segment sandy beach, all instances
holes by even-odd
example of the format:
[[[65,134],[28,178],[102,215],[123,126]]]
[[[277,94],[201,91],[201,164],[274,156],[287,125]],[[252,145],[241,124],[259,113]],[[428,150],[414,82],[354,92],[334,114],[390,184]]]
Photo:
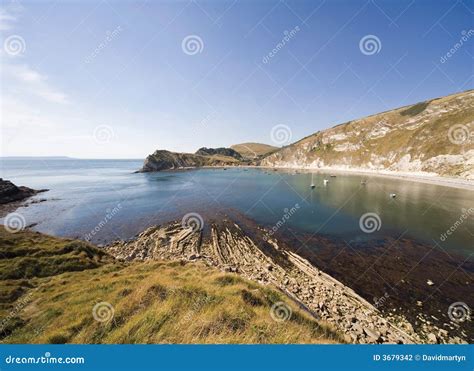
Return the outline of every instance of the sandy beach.
[[[459,178],[438,176],[437,174],[418,172],[398,172],[386,170],[351,169],[331,168],[330,167],[324,168],[292,167],[281,167],[247,166],[254,168],[289,170],[299,170],[307,172],[315,172],[327,173],[356,175],[377,176],[396,179],[401,179],[411,181],[444,186],[461,189],[474,190],[474,180]]]

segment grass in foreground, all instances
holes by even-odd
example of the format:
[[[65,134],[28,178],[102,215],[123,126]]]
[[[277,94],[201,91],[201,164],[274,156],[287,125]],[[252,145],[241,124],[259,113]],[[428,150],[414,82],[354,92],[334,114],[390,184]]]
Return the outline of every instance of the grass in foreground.
[[[5,343],[326,343],[341,342],[342,338],[326,324],[320,323],[300,309],[284,295],[277,291],[243,279],[236,275],[222,273],[201,263],[186,263],[163,261],[122,263],[115,261],[101,250],[81,242],[59,239],[30,232],[10,234],[0,228],[0,242],[8,245],[9,257],[2,256],[0,290],[1,341]],[[39,267],[25,277],[18,278],[9,271],[18,265],[10,264],[16,259]],[[278,323],[272,317],[272,306],[279,302],[286,302],[282,312],[274,312],[274,317],[287,319]],[[82,246],[69,252],[71,244]],[[57,263],[56,269],[52,269],[50,259]],[[64,255],[72,254],[70,263]]]

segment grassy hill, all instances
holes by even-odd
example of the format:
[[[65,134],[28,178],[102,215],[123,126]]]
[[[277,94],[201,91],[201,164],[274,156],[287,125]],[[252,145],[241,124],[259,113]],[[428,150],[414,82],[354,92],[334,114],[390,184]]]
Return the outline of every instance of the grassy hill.
[[[472,137],[474,130],[474,91],[469,91],[419,103],[348,122],[313,134],[264,158],[261,163],[265,166],[323,168],[365,170],[385,170],[399,172],[418,173],[422,172],[446,176],[451,176],[474,179],[474,141]]]
[[[258,157],[267,155],[279,149],[280,148],[269,145],[258,143],[254,143],[248,142],[250,143],[244,143],[233,145],[230,147],[242,155],[245,159],[254,159]]]
[[[200,263],[187,263],[175,261],[123,262],[117,261],[100,249],[84,242],[56,238],[28,231],[11,234],[0,227],[0,245],[4,246],[0,269],[0,341],[4,343],[324,343],[341,342],[342,338],[326,324],[319,322],[300,309],[283,294],[271,288],[261,286],[232,274],[226,274]],[[275,321],[272,316],[272,305],[283,301],[292,313],[286,321]]]

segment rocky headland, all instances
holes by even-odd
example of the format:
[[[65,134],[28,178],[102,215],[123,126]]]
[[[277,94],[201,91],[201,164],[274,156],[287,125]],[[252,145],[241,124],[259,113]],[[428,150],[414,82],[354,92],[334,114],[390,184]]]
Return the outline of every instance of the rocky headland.
[[[47,191],[46,189],[40,190],[36,190],[23,186],[17,186],[10,181],[6,180],[0,178],[0,204],[5,204],[17,201],[21,201],[25,199],[35,195],[41,192]]]
[[[217,153],[212,153],[211,149],[200,149],[197,154],[172,152],[165,150],[158,150],[146,157],[143,167],[137,172],[151,172],[167,170],[175,170],[208,166],[226,166],[233,165],[240,162],[240,160],[232,156],[224,155]]]
[[[357,172],[406,177],[415,180],[430,181],[445,180],[454,185],[457,179],[463,181],[465,187],[471,187],[474,179],[474,142],[472,138],[474,117],[474,90],[464,92],[430,100],[354,120],[317,132],[286,146],[279,148],[257,143],[245,143],[226,148],[211,149],[203,148],[192,154],[174,153],[160,150],[147,157],[141,172],[179,169],[189,167],[216,166],[229,166],[234,165],[319,170]],[[291,139],[290,127],[287,132],[281,133]]]
[[[36,190],[23,186],[17,186],[10,181],[0,178],[0,215],[15,209],[20,205],[20,203],[33,196],[39,193],[47,191],[47,189]]]

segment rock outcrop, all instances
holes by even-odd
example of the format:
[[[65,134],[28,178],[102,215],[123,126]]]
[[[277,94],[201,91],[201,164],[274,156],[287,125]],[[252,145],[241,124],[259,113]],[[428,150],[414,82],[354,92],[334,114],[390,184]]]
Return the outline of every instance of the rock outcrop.
[[[385,317],[380,311],[351,289],[312,265],[309,261],[294,253],[280,240],[270,236],[266,230],[260,228],[249,232],[243,227],[230,220],[212,221],[209,229],[202,230],[196,225],[188,227],[176,222],[160,226],[151,227],[130,241],[117,241],[106,247],[107,251],[117,258],[128,261],[135,260],[184,260],[189,261],[200,260],[223,271],[236,273],[261,284],[270,284],[277,287],[316,317],[332,324],[346,336],[347,341],[355,343],[420,343],[429,342],[428,334],[417,334],[411,325],[403,316]],[[443,342],[452,342],[447,337]]]
[[[192,168],[206,166],[223,166],[230,165],[240,162],[233,157],[218,155],[208,155],[204,156],[199,154],[179,153],[162,150],[158,150],[146,157],[143,167],[137,172],[152,172],[166,170],[171,170],[187,168]]]
[[[271,167],[321,169],[350,170],[403,173],[423,175],[436,175],[474,179],[474,90],[448,96],[389,111],[338,125],[311,135],[268,156],[261,161],[261,165]]]
[[[6,204],[17,201],[21,201],[27,198],[37,194],[37,193],[47,191],[45,190],[35,190],[27,187],[21,186],[17,186],[10,181],[6,180],[0,178],[0,204]]]

